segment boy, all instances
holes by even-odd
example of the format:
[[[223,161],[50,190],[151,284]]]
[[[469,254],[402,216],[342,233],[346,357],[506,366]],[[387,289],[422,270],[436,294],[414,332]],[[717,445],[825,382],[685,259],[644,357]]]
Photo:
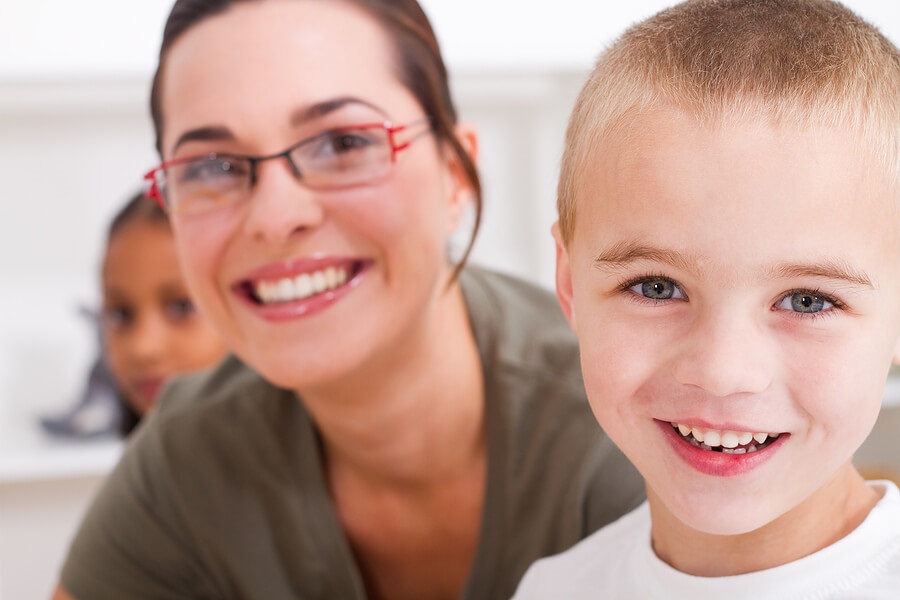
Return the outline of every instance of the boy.
[[[898,143],[900,128],[900,52],[875,30],[839,4],[825,0],[702,0],[685,2],[631,28],[600,59],[579,98],[570,122],[561,175],[557,240],[557,293],[564,311],[580,339],[583,372],[595,418],[645,476],[649,502],[559,556],[537,562],[522,581],[515,598],[725,598],[900,598],[900,493],[892,482],[864,482],[850,461],[877,418],[888,366],[900,356],[900,209]]]

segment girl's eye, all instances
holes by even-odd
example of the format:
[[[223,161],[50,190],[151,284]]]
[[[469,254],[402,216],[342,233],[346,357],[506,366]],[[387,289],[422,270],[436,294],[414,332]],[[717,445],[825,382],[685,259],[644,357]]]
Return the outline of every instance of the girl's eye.
[[[653,277],[638,281],[630,285],[628,289],[635,294],[651,300],[661,301],[675,299],[684,299],[685,297],[681,289],[673,280],[661,277]]]
[[[788,294],[778,302],[776,308],[783,310],[788,310],[799,313],[811,314],[834,308],[834,303],[828,299],[818,295],[812,291],[797,291]]]
[[[106,329],[121,329],[128,326],[132,322],[134,317],[133,310],[127,307],[107,307],[102,309],[100,316],[101,322],[101,326]]]
[[[182,320],[190,316],[194,313],[194,306],[190,299],[186,298],[179,298],[166,302],[165,307],[166,313],[170,319],[177,321]]]

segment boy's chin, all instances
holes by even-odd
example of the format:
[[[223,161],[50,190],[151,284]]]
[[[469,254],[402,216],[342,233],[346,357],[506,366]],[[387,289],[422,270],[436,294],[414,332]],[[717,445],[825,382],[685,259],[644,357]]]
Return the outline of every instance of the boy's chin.
[[[655,523],[661,520],[673,520],[677,522],[675,529],[686,528],[697,533],[713,536],[738,536],[747,534],[762,528],[778,519],[783,514],[783,508],[766,506],[765,499],[757,496],[738,499],[731,497],[716,498],[714,494],[704,495],[699,498],[695,496],[684,496],[663,500],[648,489],[648,494]]]

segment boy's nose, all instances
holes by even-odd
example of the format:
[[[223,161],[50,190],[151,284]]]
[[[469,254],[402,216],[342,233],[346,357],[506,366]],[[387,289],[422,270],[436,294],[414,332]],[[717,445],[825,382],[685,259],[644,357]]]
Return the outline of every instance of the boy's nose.
[[[769,343],[763,323],[747,318],[737,318],[725,311],[698,317],[677,347],[674,362],[674,376],[679,383],[700,388],[712,396],[723,398],[731,395],[760,393],[768,388],[774,376],[776,353]]]
[[[261,162],[257,166],[257,176],[255,185],[250,191],[243,225],[246,234],[253,239],[276,243],[285,241],[296,233],[311,229],[321,224],[324,219],[324,211],[319,199],[321,193],[306,188],[297,177],[286,159]]]

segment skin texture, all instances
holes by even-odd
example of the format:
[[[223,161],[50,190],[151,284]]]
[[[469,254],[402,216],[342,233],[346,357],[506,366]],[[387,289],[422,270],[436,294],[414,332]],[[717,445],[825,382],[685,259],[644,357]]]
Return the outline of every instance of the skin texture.
[[[558,293],[563,308],[580,339],[586,387],[597,420],[645,476],[653,522],[653,548],[662,559],[686,573],[709,576],[737,574],[782,564],[821,549],[858,526],[877,499],[849,462],[875,422],[889,365],[897,358],[900,333],[900,258],[896,189],[853,131],[734,121],[705,126],[675,109],[639,115],[621,139],[602,141],[581,173],[578,191],[578,221],[568,247],[558,238]],[[676,450],[686,444],[668,422],[727,430],[781,433],[778,445],[711,466]],[[808,314],[794,302],[815,296],[823,300]]]
[[[297,391],[321,430],[332,497],[372,598],[458,598],[469,570],[478,538],[486,462],[483,425],[483,388],[480,363],[459,286],[451,281],[445,246],[472,191],[458,164],[429,132],[417,134],[401,133],[397,141],[413,143],[399,154],[387,177],[345,190],[316,191],[305,188],[282,159],[261,163],[251,197],[220,212],[173,219],[178,250],[192,295],[237,355],[277,385]],[[376,22],[357,8],[341,3],[272,0],[237,4],[223,14],[203,21],[174,43],[167,57],[162,81],[163,159],[217,152],[262,155],[278,152],[298,141],[335,127],[385,121],[408,123],[426,116],[410,92],[398,81],[389,42]],[[366,265],[351,285],[317,301],[288,303],[277,315],[247,298],[247,286],[305,273],[329,263]],[[356,99],[324,114],[297,118],[297,114],[347,97]],[[473,156],[476,138],[468,127],[458,126],[457,135]]]
[[[102,268],[103,321],[103,341],[110,369],[125,399],[139,414],[146,414],[153,406],[161,386],[166,379],[176,374],[210,367],[224,356],[226,348],[222,339],[195,309],[181,275],[171,230],[166,223],[134,221],[123,226],[114,233],[108,244]]]

